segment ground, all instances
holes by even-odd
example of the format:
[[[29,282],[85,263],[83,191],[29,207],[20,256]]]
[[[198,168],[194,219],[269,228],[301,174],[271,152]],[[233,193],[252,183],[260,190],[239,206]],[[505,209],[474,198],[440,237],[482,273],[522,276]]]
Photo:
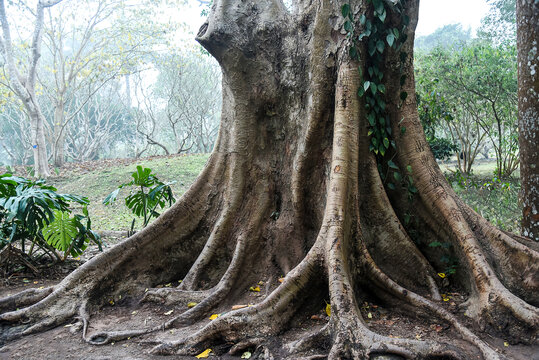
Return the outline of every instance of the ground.
[[[0,359],[23,359],[27,360],[62,359],[90,359],[95,360],[118,359],[134,360],[153,359],[170,359],[171,357],[147,354],[155,344],[154,337],[162,340],[164,335],[171,340],[183,336],[179,330],[170,330],[131,340],[122,341],[101,346],[90,345],[81,338],[81,331],[72,323],[41,333],[24,337],[0,348]],[[409,337],[413,333],[417,339],[431,339],[441,341],[458,337],[450,326],[435,321],[430,322],[387,311],[374,298],[373,301],[364,303],[361,309],[371,328],[380,333],[394,337]],[[90,332],[98,332],[101,328],[109,329],[118,323],[127,328],[139,328],[145,324],[165,322],[170,315],[171,307],[148,304],[122,304],[121,301],[104,309],[92,319]],[[58,282],[72,270],[98,253],[97,247],[92,247],[78,260],[69,262],[45,273],[42,277],[36,277],[29,273],[20,273],[3,280],[0,289],[0,298],[26,289],[52,285]],[[302,315],[284,335],[265,344],[277,360],[282,344],[295,340],[307,333],[315,333],[329,320],[322,303],[317,309],[305,309]],[[539,346],[533,347],[507,343],[503,340],[485,336],[485,340],[510,359],[521,360],[539,360]],[[223,303],[217,312],[222,314],[230,309],[234,305],[247,305],[270,289],[272,285],[262,282],[260,293],[242,289],[244,304]],[[445,295],[448,300],[445,304],[446,308],[457,314],[459,304],[465,300],[464,296],[458,293],[448,291]],[[232,355],[224,353],[216,355],[224,349],[214,348],[210,358],[219,359],[239,359],[243,353]],[[120,237],[106,237],[106,248],[124,240]],[[251,359],[257,359],[257,349],[253,347]],[[175,356],[174,359],[195,359],[191,356]],[[459,341],[464,348],[470,345],[465,342]],[[202,327],[206,322],[200,322],[198,326]],[[264,350],[259,347],[258,354]],[[190,326],[189,331],[195,330]]]

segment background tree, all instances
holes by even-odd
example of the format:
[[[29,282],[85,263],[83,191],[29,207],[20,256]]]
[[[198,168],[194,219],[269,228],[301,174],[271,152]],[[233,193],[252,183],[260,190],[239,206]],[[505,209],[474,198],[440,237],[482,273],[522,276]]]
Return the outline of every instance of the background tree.
[[[0,0],[0,21],[2,28],[2,36],[0,39],[0,49],[5,59],[9,75],[9,83],[13,91],[24,105],[25,110],[30,120],[31,137],[32,143],[34,161],[35,175],[39,177],[46,177],[50,175],[48,164],[48,160],[44,126],[45,120],[40,107],[36,94],[36,81],[38,66],[38,62],[41,55],[41,46],[43,31],[45,9],[46,9],[59,3],[63,0],[39,0],[36,7],[34,27],[31,44],[31,54],[26,60],[25,68],[20,68],[14,57],[14,53],[12,41],[10,25],[8,21],[4,0]]]
[[[150,335],[154,354],[196,354],[211,346],[219,354],[257,347],[264,358],[326,357],[331,360],[375,358],[386,354],[410,358],[499,359],[503,357],[479,336],[484,331],[513,342],[535,342],[539,321],[538,243],[498,230],[463,203],[447,183],[427,145],[417,110],[413,69],[413,40],[419,1],[358,0],[346,6],[330,1],[297,1],[291,13],[280,0],[222,0],[214,2],[208,19],[197,35],[198,40],[219,62],[223,75],[223,105],[220,130],[213,152],[199,178],[178,202],[148,227],[80,267],[57,286],[24,292],[0,301],[0,322],[15,324],[1,333],[6,340],[54,327],[78,316],[85,341],[96,345]],[[443,336],[429,340],[389,337],[372,329],[360,305],[372,295],[393,311],[407,311],[448,324],[466,345]],[[134,329],[124,323],[111,330],[94,332],[88,324],[100,307],[120,301],[128,306],[141,300],[172,308],[165,315],[153,310],[151,322],[133,315]],[[268,348],[269,338],[282,335],[294,320],[305,319],[305,309],[331,309],[328,320],[307,338],[299,328],[294,342],[279,345],[275,357]],[[462,306],[467,316],[446,310],[441,292],[442,277],[469,295]],[[460,264],[452,276],[436,251],[443,242]],[[260,297],[251,297],[248,289],[259,282],[264,289]],[[256,303],[231,311],[231,305]],[[207,318],[213,313],[222,315],[209,322]],[[182,328],[173,334],[162,329]]]
[[[521,174],[523,209],[522,234],[536,241],[539,240],[539,167],[537,163],[539,156],[538,148],[539,128],[539,55],[537,42],[539,38],[539,1],[528,0],[524,1],[518,0],[517,5],[517,28],[518,38],[517,42],[518,52],[518,110]]]

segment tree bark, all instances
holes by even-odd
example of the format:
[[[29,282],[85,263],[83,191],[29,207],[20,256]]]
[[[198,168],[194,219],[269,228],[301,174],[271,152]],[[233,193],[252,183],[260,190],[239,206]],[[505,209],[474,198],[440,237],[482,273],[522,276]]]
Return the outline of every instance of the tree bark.
[[[539,242],[539,168],[538,164],[539,154],[538,146],[539,132],[539,54],[537,42],[539,38],[539,2],[532,0],[517,0],[517,39],[518,61],[518,108],[519,130],[520,161],[521,195],[523,203],[522,235]]]
[[[382,58],[385,111],[394,145],[384,157],[373,154],[365,101],[357,95],[358,89],[370,64],[367,45],[361,44],[358,50],[364,62],[358,63],[349,57],[349,41],[343,28],[340,4],[328,1],[297,1],[295,12],[289,12],[280,0],[215,0],[207,23],[203,25],[196,39],[217,59],[223,71],[223,105],[220,131],[214,150],[204,170],[183,198],[148,227],[82,266],[57,286],[22,293],[0,301],[0,320],[5,324],[4,341],[56,326],[73,317],[80,318],[84,340],[96,345],[158,333],[154,354],[197,354],[209,346],[234,353],[257,346],[263,358],[271,359],[269,339],[283,335],[293,321],[305,317],[305,309],[321,309],[328,298],[332,316],[316,334],[284,344],[277,358],[373,359],[382,355],[404,358],[503,359],[483,338],[486,332],[513,342],[535,343],[537,334],[539,291],[537,243],[497,230],[462,202],[447,183],[428,146],[417,113],[416,97],[403,95],[416,93],[413,72],[413,38],[419,4],[417,0],[405,0],[402,14],[392,1],[383,2],[388,29],[401,25],[403,17],[411,19],[401,51],[389,49]],[[373,296],[394,312],[437,319],[455,330],[454,334],[469,345],[451,338],[420,341],[415,338],[395,338],[377,332],[359,306]],[[177,315],[141,328],[92,333],[88,326],[91,316],[110,300],[173,305]],[[468,295],[460,313],[448,312],[440,293],[445,281]],[[360,30],[362,13],[375,22],[371,1],[353,1],[351,8]],[[436,244],[447,244],[449,255],[458,259],[455,275],[447,272]],[[165,339],[161,329],[189,328],[180,337]],[[261,281],[266,294],[257,298],[250,297],[249,287]],[[230,311],[230,306],[256,301],[253,305]],[[179,287],[155,287],[181,280]],[[406,169],[397,177],[389,159],[400,169]],[[223,313],[218,319],[206,322],[211,313]],[[187,302],[197,303],[186,311]]]

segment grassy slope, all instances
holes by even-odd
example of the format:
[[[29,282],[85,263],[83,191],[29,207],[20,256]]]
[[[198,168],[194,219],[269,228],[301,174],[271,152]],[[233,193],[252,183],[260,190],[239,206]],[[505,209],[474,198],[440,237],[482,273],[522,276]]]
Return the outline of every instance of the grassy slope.
[[[124,199],[130,189],[122,189],[118,198],[114,204],[107,206],[101,204],[104,198],[121,184],[132,180],[131,175],[136,169],[137,165],[151,168],[153,173],[163,182],[176,181],[172,186],[174,194],[177,199],[184,193],[193,182],[204,166],[209,156],[207,153],[198,155],[161,157],[125,161],[127,160],[109,160],[97,162],[91,162],[72,166],[64,171],[58,176],[50,178],[48,182],[57,187],[59,192],[77,194],[87,196],[90,200],[89,210],[93,223],[93,228],[97,230],[128,230],[134,217],[125,206]],[[142,222],[138,221],[135,229]]]
[[[128,230],[134,217],[124,205],[124,198],[128,193],[128,189],[123,189],[117,201],[112,206],[104,206],[101,201],[120,184],[131,180],[131,175],[135,170],[137,165],[151,168],[161,181],[177,181],[172,185],[176,198],[182,195],[192,183],[204,166],[209,156],[207,153],[197,155],[158,157],[135,160],[131,159],[118,159],[78,164],[70,164],[57,176],[50,178],[49,182],[58,188],[60,192],[77,194],[89,197],[91,204],[89,208],[93,223],[93,228],[97,230]],[[500,227],[510,231],[518,232],[520,220],[520,205],[518,201],[518,193],[520,186],[518,179],[511,179],[498,183],[492,183],[492,174],[495,167],[495,162],[478,162],[474,168],[474,176],[470,179],[459,179],[450,175],[448,168],[454,168],[454,164],[441,164],[441,168],[448,175],[448,179],[457,193],[462,197],[464,201],[490,221]],[[140,219],[135,228],[141,224]]]

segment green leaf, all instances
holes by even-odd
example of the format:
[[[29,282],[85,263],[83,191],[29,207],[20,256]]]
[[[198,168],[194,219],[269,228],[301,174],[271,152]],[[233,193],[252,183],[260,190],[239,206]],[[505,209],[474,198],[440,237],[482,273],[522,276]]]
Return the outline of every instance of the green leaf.
[[[369,88],[371,84],[370,81],[365,81],[363,85],[364,91],[367,91]]]
[[[383,94],[385,93],[386,89],[384,84],[379,84],[378,86],[378,90]],[[385,107],[385,102],[384,104],[384,109]],[[382,99],[381,102],[383,102]]]
[[[364,25],[366,21],[366,17],[363,13],[360,17],[360,24],[363,25]]]
[[[399,30],[397,28],[393,28],[393,32],[395,36],[396,39],[398,39],[400,34],[399,35]]]
[[[412,169],[411,165],[407,165],[407,170],[411,175],[412,173]]]
[[[384,8],[383,12],[379,13],[378,17],[382,23],[385,21],[387,14],[386,10]]]
[[[343,17],[346,18],[350,12],[350,5],[348,4],[344,4],[341,9]]]
[[[359,54],[356,47],[355,46],[351,46],[349,50],[349,54],[352,59],[356,59],[357,58]]]
[[[384,138],[383,143],[386,149],[388,149],[390,144],[388,138],[386,138],[388,137]]]
[[[370,86],[371,91],[373,95],[375,95],[377,90],[377,85],[375,83],[371,83]]]
[[[398,172],[394,172],[393,175],[396,181],[400,182],[402,179],[402,177],[400,173]]]
[[[56,249],[63,252],[68,250],[74,238],[77,236],[78,230],[74,219],[70,218],[69,213],[56,210],[54,212],[54,221],[51,222],[42,229],[43,236],[47,243]]]
[[[403,134],[403,136],[406,132],[406,128],[407,127],[403,126],[400,128],[401,134]]]
[[[353,28],[352,24],[348,19],[346,22],[345,20],[344,27],[345,31],[350,32],[352,32]]]
[[[391,160],[388,161],[388,166],[393,169],[397,170],[399,169],[397,165]]]
[[[391,33],[386,36],[386,40],[389,46],[392,47],[394,43],[395,37],[393,33]]]
[[[376,44],[376,49],[377,49],[379,53],[383,53],[384,49],[385,49],[385,45],[383,41],[379,40],[378,40]]]
[[[368,116],[368,120],[370,125],[374,127],[376,123],[375,115],[372,111]]]
[[[432,247],[438,247],[442,246],[442,243],[437,241],[434,241],[428,244],[430,245],[427,246]]]
[[[387,183],[389,184],[387,185],[389,189],[394,190],[395,190],[395,186],[394,184],[390,182],[391,183]]]

